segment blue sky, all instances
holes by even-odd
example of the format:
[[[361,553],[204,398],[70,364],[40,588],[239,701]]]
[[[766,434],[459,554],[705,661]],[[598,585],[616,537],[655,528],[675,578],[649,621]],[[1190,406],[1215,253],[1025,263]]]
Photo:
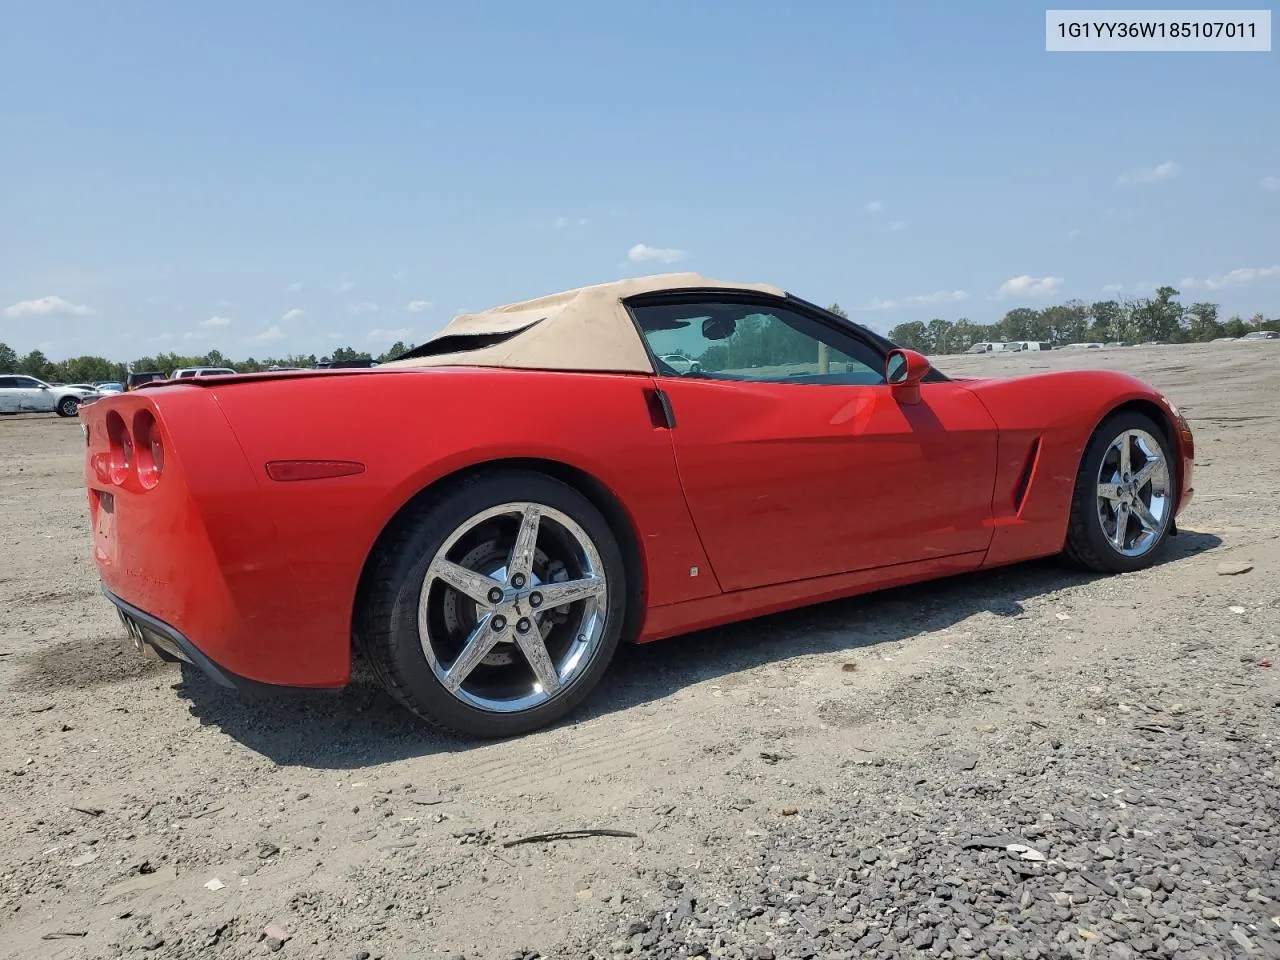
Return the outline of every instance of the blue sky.
[[[1047,54],[1043,6],[1020,3],[772,3],[426,2],[85,2],[0,0],[6,37],[0,80],[0,339],[23,351],[39,346],[54,358],[93,352],[121,359],[165,349],[244,356],[319,351],[344,343],[378,352],[396,338],[419,341],[457,313],[617,276],[688,269],[723,279],[770,281],[823,304],[836,300],[876,329],[931,316],[993,320],[1013,306],[1131,294],[1168,281],[1231,312],[1280,314],[1280,54]]]

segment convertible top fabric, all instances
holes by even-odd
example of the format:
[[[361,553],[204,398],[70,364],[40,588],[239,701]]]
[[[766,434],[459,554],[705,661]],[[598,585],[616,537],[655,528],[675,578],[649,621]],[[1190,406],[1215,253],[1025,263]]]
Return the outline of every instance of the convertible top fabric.
[[[550,370],[640,373],[653,374],[655,370],[644,343],[622,301],[641,293],[690,288],[709,288],[759,292],[783,297],[783,290],[766,284],[729,283],[707,279],[695,273],[675,273],[640,277],[577,288],[454,318],[442,331],[427,340],[424,346],[436,345],[440,352],[383,363],[378,369],[465,365]]]

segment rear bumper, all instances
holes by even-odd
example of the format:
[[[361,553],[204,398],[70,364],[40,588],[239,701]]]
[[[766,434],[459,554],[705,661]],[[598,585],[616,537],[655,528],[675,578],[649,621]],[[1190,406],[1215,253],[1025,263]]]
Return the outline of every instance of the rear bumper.
[[[214,684],[227,689],[243,692],[258,690],[270,690],[274,686],[243,677],[217,663],[174,627],[120,598],[104,586],[103,593],[115,606],[125,628],[140,653],[151,652],[168,662],[183,662],[199,668]]]

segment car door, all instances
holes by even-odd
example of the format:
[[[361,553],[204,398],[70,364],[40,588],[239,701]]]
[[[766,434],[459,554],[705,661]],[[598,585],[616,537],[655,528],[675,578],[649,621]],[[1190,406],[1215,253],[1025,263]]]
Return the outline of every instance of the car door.
[[[0,376],[0,413],[16,413],[18,409],[18,396],[17,377],[11,376]]]
[[[14,377],[16,384],[17,412],[52,412],[55,408],[53,390],[41,381],[25,376]]]
[[[728,591],[983,551],[990,545],[997,434],[994,421],[973,393],[935,373],[922,385],[920,403],[900,403],[884,378],[885,350],[851,323],[774,298],[718,292],[650,295],[627,303],[654,358],[677,353],[698,361],[700,371],[683,373],[656,359],[657,381],[674,424],[671,433],[681,480],[694,522],[722,588]]]

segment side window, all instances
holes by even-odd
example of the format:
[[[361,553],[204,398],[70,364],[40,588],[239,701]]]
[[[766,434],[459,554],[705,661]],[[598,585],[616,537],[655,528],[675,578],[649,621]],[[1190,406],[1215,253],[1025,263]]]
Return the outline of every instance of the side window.
[[[18,378],[9,376],[11,377],[0,376],[0,389],[15,388],[17,385]]]
[[[28,389],[36,389],[40,387],[40,383],[34,379],[29,377],[14,377],[11,385],[19,388]]]
[[[845,335],[801,313],[774,304],[709,300],[699,300],[682,303],[665,302],[633,305],[630,309],[651,351],[660,374],[728,380],[814,384],[876,385],[884,383],[883,358],[877,350],[852,335]]]

